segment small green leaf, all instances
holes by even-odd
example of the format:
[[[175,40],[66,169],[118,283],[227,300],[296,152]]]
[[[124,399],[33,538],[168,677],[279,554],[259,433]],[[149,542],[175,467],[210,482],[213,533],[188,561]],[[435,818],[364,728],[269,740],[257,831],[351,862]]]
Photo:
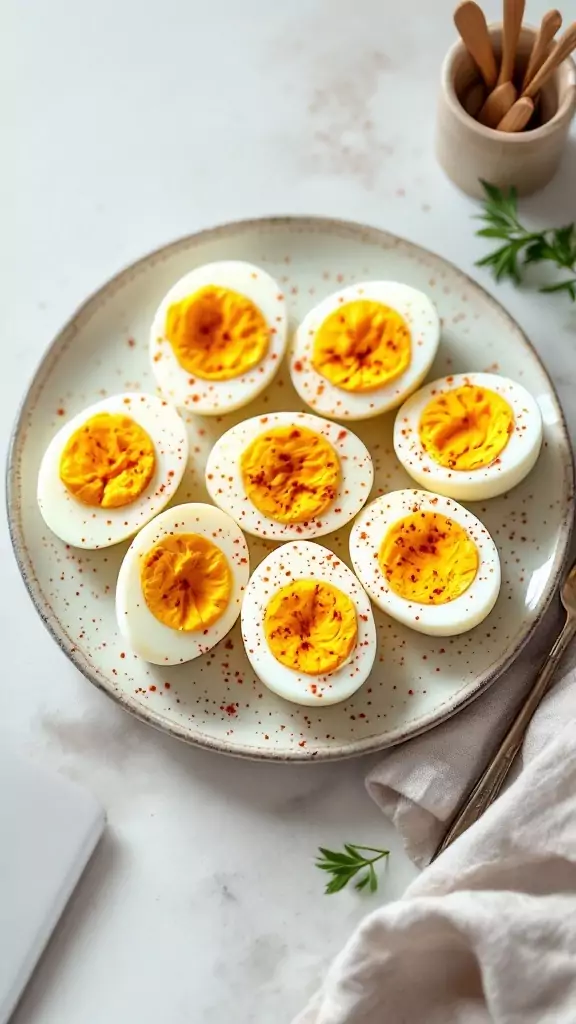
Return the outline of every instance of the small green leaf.
[[[316,860],[316,866],[322,870],[330,873],[332,877],[325,888],[325,892],[329,894],[342,890],[360,872],[365,871],[355,883],[355,888],[362,889],[368,886],[372,892],[376,890],[378,882],[374,864],[384,858],[389,856],[389,851],[378,848],[347,843],[343,845],[346,853],[319,848],[320,855]]]
[[[543,238],[532,242],[526,248],[524,256],[524,262],[529,263],[538,262],[548,260],[555,261],[555,256],[554,249],[548,244],[547,240]]]
[[[517,284],[522,282],[522,266],[542,262],[549,262],[562,269],[576,270],[576,224],[571,224],[538,232],[530,232],[519,222],[517,212],[517,191],[513,186],[507,192],[488,182],[481,181],[486,196],[483,212],[475,217],[484,222],[484,226],[475,233],[480,237],[501,239],[505,244],[477,261],[477,265],[490,268],[497,282],[507,278]],[[576,278],[546,286],[540,290],[549,292],[565,292],[576,302]]]
[[[325,894],[332,894],[341,890],[344,888],[349,880],[349,878],[342,876],[336,876],[328,883],[325,889]]]
[[[494,264],[498,264],[502,258],[509,250],[509,246],[505,246],[496,250],[477,261],[477,265],[480,266]]]
[[[319,848],[321,853],[326,860],[338,863],[347,864],[353,864],[356,859],[340,852],[333,851],[323,848]]]
[[[378,854],[380,858],[381,857],[389,855],[390,851],[380,848],[376,848],[368,846],[364,846],[356,845],[355,848],[360,851],[366,851]]]
[[[503,195],[499,188],[490,183],[483,179],[479,179],[481,184],[488,197],[496,203],[500,203],[502,201]]]
[[[350,855],[355,862],[363,862],[363,859],[359,853],[358,849],[349,844],[344,844],[344,848]]]
[[[540,287],[540,292],[551,293],[565,291],[570,295],[572,301],[576,301],[576,279],[572,280],[565,280],[551,285]]]
[[[500,227],[488,227],[477,231],[476,235],[480,237],[491,237],[503,239],[507,239],[509,237],[509,233],[505,225]]]

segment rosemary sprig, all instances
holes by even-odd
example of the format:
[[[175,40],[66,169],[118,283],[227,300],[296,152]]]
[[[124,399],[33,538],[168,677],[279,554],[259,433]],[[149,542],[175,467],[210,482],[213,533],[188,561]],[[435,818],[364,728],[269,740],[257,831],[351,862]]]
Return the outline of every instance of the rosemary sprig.
[[[344,844],[344,852],[333,851],[320,847],[316,866],[322,870],[329,872],[332,876],[325,889],[325,894],[330,894],[340,891],[360,872],[365,871],[355,884],[357,891],[368,887],[371,892],[375,892],[378,886],[378,880],[374,867],[375,863],[389,855],[389,851],[356,844]],[[374,853],[375,857],[366,857],[363,853]]]
[[[500,239],[504,244],[478,261],[477,265],[490,267],[496,280],[509,279],[518,285],[521,281],[523,265],[549,261],[560,269],[576,272],[576,225],[572,223],[563,227],[547,229],[541,232],[529,232],[517,218],[517,191],[512,187],[506,193],[490,183],[481,181],[486,195],[483,213],[478,216],[487,225],[476,233],[482,237]],[[541,292],[566,292],[576,302],[576,276],[576,275],[541,288]]]

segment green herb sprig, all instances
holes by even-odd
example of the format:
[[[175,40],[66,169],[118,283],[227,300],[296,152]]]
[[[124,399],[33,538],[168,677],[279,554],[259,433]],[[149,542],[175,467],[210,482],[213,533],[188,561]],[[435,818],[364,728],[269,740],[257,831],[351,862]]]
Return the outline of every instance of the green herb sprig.
[[[344,852],[333,851],[320,847],[316,866],[332,875],[325,888],[325,894],[332,894],[341,890],[360,872],[365,872],[354,885],[358,891],[368,887],[371,892],[376,892],[378,885],[378,880],[374,866],[379,860],[388,856],[390,851],[354,844],[344,844]],[[375,857],[365,857],[364,853],[374,853]]]
[[[572,300],[576,301],[576,225],[572,223],[563,227],[547,229],[541,232],[528,231],[517,218],[517,190],[511,187],[506,193],[488,182],[482,181],[486,197],[483,213],[478,216],[487,225],[476,233],[481,237],[501,239],[504,244],[478,261],[477,265],[490,267],[496,280],[509,279],[517,284],[521,283],[523,267],[528,264],[550,262],[560,269],[574,272],[575,276],[569,277],[539,289],[543,292],[567,292]]]

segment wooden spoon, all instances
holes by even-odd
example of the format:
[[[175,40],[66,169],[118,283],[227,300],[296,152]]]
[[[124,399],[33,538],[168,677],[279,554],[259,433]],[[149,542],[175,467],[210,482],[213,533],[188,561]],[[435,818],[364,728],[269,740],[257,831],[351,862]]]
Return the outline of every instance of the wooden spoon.
[[[534,111],[534,101],[529,97],[520,97],[505,115],[497,126],[498,131],[511,133],[522,131],[530,119]]]
[[[504,11],[502,45],[502,57],[500,71],[498,79],[498,85],[512,81],[519,36],[523,18],[525,5],[525,0],[504,0]]]
[[[514,103],[517,97],[517,93],[512,80],[518,40],[524,12],[525,0],[504,0],[504,13],[502,43],[502,57],[498,83],[494,90],[488,97],[478,115],[478,121],[487,127],[496,128],[504,116]]]
[[[528,85],[522,96],[510,109],[510,115],[516,117],[513,113],[515,107],[525,98],[533,99],[538,92],[554,73],[559,65],[576,49],[576,22],[574,22],[560,38],[555,48],[549,55],[542,66]]]
[[[560,12],[554,9],[549,11],[544,15],[538,32],[535,39],[523,80],[522,89],[525,90],[532,79],[543,63],[545,59],[547,51],[555,35],[562,25],[562,16]]]
[[[478,4],[472,0],[463,0],[454,11],[454,22],[467,50],[477,66],[488,88],[493,89],[496,84],[498,73],[496,62],[484,14]]]
[[[546,59],[527,86],[524,90],[522,95],[533,98],[553,74],[557,68],[576,48],[576,22],[573,22],[560,38],[556,46]]]
[[[508,81],[498,85],[488,97],[482,107],[478,115],[477,120],[482,124],[488,127],[495,128],[498,126],[505,114],[509,111],[516,101],[517,93],[512,81]]]

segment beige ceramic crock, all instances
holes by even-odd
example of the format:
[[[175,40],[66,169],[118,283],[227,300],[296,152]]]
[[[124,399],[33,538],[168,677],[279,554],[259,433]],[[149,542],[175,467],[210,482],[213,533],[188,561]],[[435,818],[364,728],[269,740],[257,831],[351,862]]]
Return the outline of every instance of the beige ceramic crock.
[[[540,125],[532,130],[508,134],[482,126],[464,109],[477,110],[483,99],[483,89],[476,66],[462,43],[458,40],[449,51],[443,64],[437,123],[436,142],[437,157],[445,172],[457,186],[470,195],[480,198],[483,194],[480,178],[501,187],[515,186],[520,194],[529,194],[545,186],[555,174],[565,146],[571,122],[576,109],[576,66],[571,59],[565,60],[542,91],[538,111]],[[525,68],[535,35],[534,28],[524,26],[521,32],[518,49],[517,67],[520,72]],[[501,25],[491,25],[490,33],[497,58],[501,50]]]

